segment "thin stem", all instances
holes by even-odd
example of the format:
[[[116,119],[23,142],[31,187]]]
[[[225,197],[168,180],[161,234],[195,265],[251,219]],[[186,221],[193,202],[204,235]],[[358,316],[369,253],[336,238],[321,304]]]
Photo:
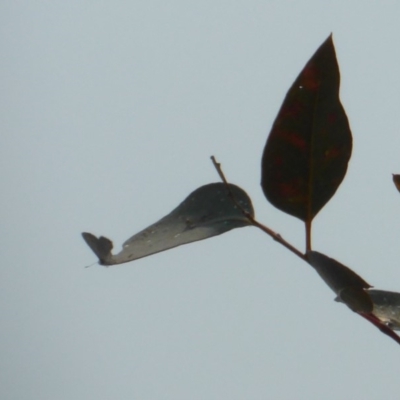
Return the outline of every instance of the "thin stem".
[[[257,221],[252,215],[245,210],[243,208],[237,201],[234,196],[231,190],[228,182],[221,168],[221,164],[217,162],[214,156],[211,156],[211,159],[221,179],[225,185],[227,189],[229,196],[232,200],[236,206],[250,222],[254,226],[260,229],[289,250],[304,261],[308,262],[306,256],[300,251],[284,239],[283,239],[281,235],[273,231],[273,230]]]
[[[358,314],[367,320],[378,328],[381,332],[385,334],[391,338],[399,344],[400,344],[400,338],[391,328],[380,321],[376,316],[371,313],[367,314],[368,313],[360,313],[362,312],[358,313]]]
[[[311,229],[312,224],[312,220],[308,220],[305,222],[306,238],[306,252],[309,251],[311,251],[311,234],[312,230]]]
[[[252,217],[248,218],[252,224],[257,227],[270,236],[276,241],[285,247],[304,261],[308,262],[307,257],[300,251],[288,242],[279,234],[275,232],[266,226],[260,223]]]

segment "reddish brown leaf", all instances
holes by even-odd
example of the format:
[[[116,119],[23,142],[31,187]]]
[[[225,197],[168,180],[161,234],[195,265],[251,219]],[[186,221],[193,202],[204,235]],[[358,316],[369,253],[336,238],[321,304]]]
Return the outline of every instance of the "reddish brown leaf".
[[[265,196],[274,206],[287,213],[310,223],[313,218],[329,200],[337,190],[345,175],[352,148],[352,137],[347,117],[339,99],[340,75],[332,39],[330,35],[305,66],[288,92],[274,123],[265,147],[262,160],[262,186]]]

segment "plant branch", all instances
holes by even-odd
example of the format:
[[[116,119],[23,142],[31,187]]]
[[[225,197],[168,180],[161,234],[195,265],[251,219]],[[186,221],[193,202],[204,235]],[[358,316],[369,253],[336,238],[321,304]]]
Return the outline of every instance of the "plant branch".
[[[273,230],[257,221],[252,215],[245,210],[243,208],[237,201],[234,196],[231,190],[228,182],[221,168],[221,164],[217,162],[214,156],[211,157],[212,162],[218,173],[218,174],[225,185],[227,189],[229,197],[231,198],[235,205],[243,214],[250,222],[252,225],[260,229],[271,237],[276,241],[293,253],[304,261],[308,262],[306,256],[300,251],[284,239],[283,239],[281,235],[273,231]]]
[[[237,207],[249,221],[254,226],[260,229],[297,256],[309,264],[307,257],[287,241],[283,239],[281,235],[275,232],[268,227],[260,223],[238,203],[231,190],[228,182],[221,168],[221,164],[217,162],[214,156],[210,157],[221,179],[225,185],[229,196]],[[357,314],[364,318],[374,325],[383,333],[391,338],[399,344],[400,344],[400,337],[388,326],[372,313],[357,312]],[[306,246],[307,250],[311,250],[311,221],[306,226]]]

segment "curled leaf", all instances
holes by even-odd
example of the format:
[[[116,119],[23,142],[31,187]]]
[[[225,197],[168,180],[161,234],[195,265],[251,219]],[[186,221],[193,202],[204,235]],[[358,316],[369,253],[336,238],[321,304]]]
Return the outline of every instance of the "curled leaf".
[[[400,293],[373,289],[368,291],[368,293],[373,303],[373,314],[381,320],[385,324],[392,329],[396,330],[400,330]]]
[[[262,188],[267,199],[278,209],[309,223],[334,194],[345,176],[352,149],[352,137],[347,117],[339,98],[340,74],[332,39],[330,35],[307,63],[289,90],[275,120],[267,141],[262,158]]]
[[[361,277],[349,268],[335,260],[321,253],[314,251],[308,251],[307,256],[309,262],[329,287],[335,292],[337,296],[336,300],[345,303],[352,311],[366,313],[372,312],[373,306],[369,293],[364,290],[372,287]]]
[[[124,263],[188,243],[204,239],[227,232],[232,229],[250,225],[250,221],[244,216],[242,211],[238,208],[229,196],[228,191],[223,183],[213,183],[201,187],[192,192],[179,206],[166,216],[130,238],[124,243],[121,252],[115,255],[111,253],[114,244],[104,236],[99,238],[89,233],[82,233],[83,238],[99,259],[101,265],[111,265]],[[236,201],[245,211],[254,217],[254,211],[250,198],[244,190],[234,184],[229,184],[230,190]]]

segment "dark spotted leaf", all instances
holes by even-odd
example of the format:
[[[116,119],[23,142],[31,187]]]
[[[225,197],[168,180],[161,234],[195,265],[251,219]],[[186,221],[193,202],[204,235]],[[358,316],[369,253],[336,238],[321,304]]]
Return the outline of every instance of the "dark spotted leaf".
[[[352,270],[335,260],[321,253],[314,251],[308,251],[307,256],[309,262],[329,287],[335,292],[337,296],[336,300],[344,303],[351,309],[356,312],[370,313],[373,308],[372,300],[365,290],[371,288],[371,286]]]
[[[201,187],[193,192],[176,208],[169,214],[157,222],[128,239],[123,245],[122,251],[115,255],[111,253],[114,244],[104,236],[99,238],[89,233],[82,233],[83,238],[99,259],[100,264],[105,265],[121,264],[188,243],[204,239],[227,232],[232,229],[250,225],[249,221],[228,195],[228,191],[223,183],[213,183]],[[246,192],[238,186],[230,184],[230,189],[236,201],[245,211],[254,217],[254,210],[250,199]]]
[[[332,39],[330,35],[307,63],[288,92],[273,125],[265,147],[262,159],[262,188],[267,199],[277,208],[304,221],[310,222],[335,193],[345,175],[352,148],[352,137],[347,117],[339,98],[340,75]]]

